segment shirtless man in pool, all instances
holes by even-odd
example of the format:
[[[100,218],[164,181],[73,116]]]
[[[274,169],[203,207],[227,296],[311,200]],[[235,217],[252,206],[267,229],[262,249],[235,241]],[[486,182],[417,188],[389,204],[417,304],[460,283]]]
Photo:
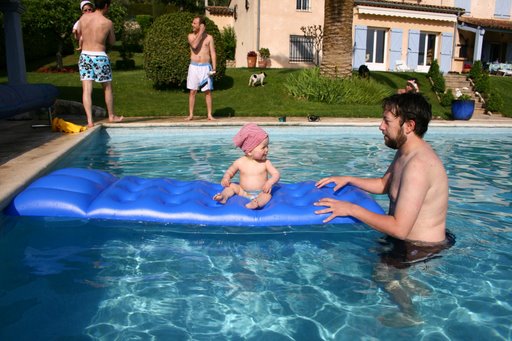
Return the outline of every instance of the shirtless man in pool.
[[[121,116],[116,116],[114,112],[112,81],[112,71],[109,58],[106,53],[106,46],[107,42],[111,47],[115,42],[113,23],[105,17],[110,7],[110,0],[95,0],[96,11],[81,17],[78,27],[78,31],[81,35],[83,40],[82,46],[82,50],[79,61],[79,71],[83,90],[82,99],[87,118],[88,126],[91,127],[94,125],[92,115],[92,99],[93,81],[101,83],[104,91],[105,101],[110,122],[119,122],[124,118]]]
[[[384,136],[384,141],[387,146],[397,150],[394,159],[382,178],[363,178],[348,176],[336,176],[324,178],[317,182],[317,187],[322,187],[330,183],[335,183],[334,190],[338,190],[347,184],[351,184],[371,193],[388,195],[390,203],[388,215],[373,213],[358,205],[329,198],[320,199],[315,205],[326,207],[316,211],[317,214],[330,214],[323,222],[327,222],[339,216],[352,216],[378,231],[386,234],[393,247],[392,251],[382,255],[382,263],[397,269],[403,269],[414,263],[423,261],[436,257],[437,253],[450,246],[454,242],[446,232],[446,221],[448,201],[448,178],[442,162],[428,143],[422,139],[428,128],[428,124],[432,116],[430,105],[421,94],[407,93],[390,96],[383,101],[383,119],[379,128]],[[385,283],[387,289],[399,303],[402,311],[411,317],[413,313],[411,300],[404,294],[399,282],[390,278],[380,269],[376,275],[378,281]]]
[[[207,110],[208,120],[214,120],[212,113],[212,97],[211,90],[213,90],[213,81],[211,76],[216,73],[216,54],[214,40],[211,35],[206,33],[205,17],[199,16],[193,19],[192,24],[192,32],[188,36],[188,41],[191,53],[190,58],[191,62],[188,69],[187,86],[189,90],[189,114],[186,120],[193,120],[196,93],[200,90],[205,93],[205,97]]]

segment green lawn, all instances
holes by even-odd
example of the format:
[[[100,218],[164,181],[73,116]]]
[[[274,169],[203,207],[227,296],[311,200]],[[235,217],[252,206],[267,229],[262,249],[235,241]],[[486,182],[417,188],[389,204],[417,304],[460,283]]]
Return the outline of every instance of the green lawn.
[[[214,116],[305,116],[309,114],[338,117],[380,117],[381,113],[380,105],[332,105],[295,99],[287,93],[285,86],[289,75],[301,71],[297,69],[266,69],[267,77],[265,87],[248,88],[248,77],[258,69],[237,68],[239,69],[228,69],[225,78],[214,83],[215,90],[213,94]],[[113,81],[116,111],[119,115],[132,116],[185,116],[188,109],[188,92],[184,90],[156,90],[145,76],[142,66],[142,57],[139,53],[135,58],[138,68],[133,71],[114,71]],[[423,94],[431,101],[434,116],[440,118],[449,118],[449,108],[441,107],[430,87],[425,74],[411,73],[371,72],[371,78],[389,87],[391,93],[404,86],[407,78],[412,77],[418,78]],[[40,65],[28,65],[28,81],[35,83],[51,83],[59,87],[61,99],[81,102],[81,84],[77,73],[60,74],[54,73],[39,73],[35,71]],[[505,100],[506,113],[512,116],[512,99],[508,91],[512,85],[512,77],[492,77],[493,84],[502,93]],[[104,108],[103,95],[100,85],[96,85],[93,94],[93,103]],[[203,94],[198,94],[196,101],[196,115],[203,116],[206,112]],[[64,58],[64,65],[76,65],[78,54]],[[116,52],[112,52],[113,64],[117,58]],[[8,81],[4,75],[0,79],[0,83]]]

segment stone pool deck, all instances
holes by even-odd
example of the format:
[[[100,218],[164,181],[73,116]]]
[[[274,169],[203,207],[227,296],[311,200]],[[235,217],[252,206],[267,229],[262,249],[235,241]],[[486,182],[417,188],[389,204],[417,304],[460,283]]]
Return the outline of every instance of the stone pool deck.
[[[378,129],[381,119],[337,118],[322,117],[319,122],[309,122],[303,117],[288,117],[286,122],[281,124],[276,117],[242,117],[220,118],[211,122],[200,116],[192,121],[184,121],[184,117],[145,118],[128,117],[121,123],[111,124],[106,121],[97,121],[98,125],[82,133],[74,134],[55,133],[48,127],[32,128],[32,124],[42,124],[47,123],[44,119],[38,120],[0,120],[0,209],[4,208],[16,194],[28,184],[48,171],[57,160],[81,142],[84,138],[99,131],[100,126],[131,127],[166,126],[184,127],[191,126],[239,126],[249,122],[254,122],[261,125],[288,126],[366,126]],[[431,122],[431,126],[459,127],[503,127],[512,128],[512,119],[498,116],[485,116],[473,117],[470,121],[453,121],[435,120]],[[64,120],[79,124],[85,124],[85,117],[74,116],[70,117],[61,116]]]

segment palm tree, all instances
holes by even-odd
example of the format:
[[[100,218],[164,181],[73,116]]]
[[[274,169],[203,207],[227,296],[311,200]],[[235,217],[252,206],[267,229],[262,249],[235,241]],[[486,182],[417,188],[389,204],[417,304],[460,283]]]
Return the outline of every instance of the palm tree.
[[[352,73],[352,55],[353,51],[352,42],[352,28],[354,0],[325,0],[323,51],[323,56],[320,71],[322,75],[332,77],[350,77]]]

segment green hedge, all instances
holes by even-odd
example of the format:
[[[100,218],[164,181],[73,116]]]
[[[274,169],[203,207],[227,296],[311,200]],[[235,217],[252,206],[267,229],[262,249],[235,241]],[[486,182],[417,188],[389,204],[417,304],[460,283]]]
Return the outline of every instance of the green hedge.
[[[152,81],[154,86],[158,88],[173,87],[183,87],[186,83],[188,68],[190,61],[190,50],[187,37],[191,30],[191,25],[193,18],[197,15],[187,12],[179,12],[175,13],[171,13],[158,17],[148,30],[144,44],[144,67],[147,77]],[[224,45],[221,35],[217,27],[212,21],[207,18],[206,21],[207,32],[214,37],[217,57],[216,78],[219,79],[225,74],[226,56]]]

